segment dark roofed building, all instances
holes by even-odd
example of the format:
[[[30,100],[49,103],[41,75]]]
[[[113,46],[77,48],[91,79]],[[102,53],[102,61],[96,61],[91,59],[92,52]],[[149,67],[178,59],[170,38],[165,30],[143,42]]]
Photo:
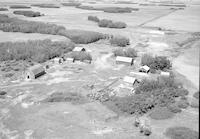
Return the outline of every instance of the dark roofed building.
[[[31,67],[26,71],[25,78],[28,79],[35,79],[45,74],[45,72],[46,74],[45,69],[42,65],[38,64],[39,65],[35,65]]]

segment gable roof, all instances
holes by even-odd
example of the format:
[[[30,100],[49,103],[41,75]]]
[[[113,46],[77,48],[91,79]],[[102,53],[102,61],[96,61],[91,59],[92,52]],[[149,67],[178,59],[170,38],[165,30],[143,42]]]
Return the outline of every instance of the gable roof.
[[[123,81],[129,83],[134,84],[136,80],[136,78],[128,76],[125,76],[123,79]]]
[[[134,58],[120,56],[117,56],[116,59],[116,61],[127,62],[128,63],[132,63],[133,59]]]
[[[35,65],[29,68],[28,71],[34,73],[32,74],[37,75],[45,71],[44,67],[42,65],[38,64],[36,65]]]
[[[72,50],[75,51],[82,51],[86,49],[82,47],[81,47],[76,47]]]

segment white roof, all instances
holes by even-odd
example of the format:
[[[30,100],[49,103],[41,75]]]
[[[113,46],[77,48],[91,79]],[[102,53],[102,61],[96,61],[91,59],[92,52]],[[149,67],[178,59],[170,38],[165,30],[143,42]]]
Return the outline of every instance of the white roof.
[[[128,76],[125,76],[123,79],[123,81],[129,83],[133,84],[136,80],[136,78]]]
[[[86,48],[81,47],[76,47],[72,50],[75,51],[83,51],[81,50]]]
[[[148,32],[152,34],[164,35],[165,33],[166,32],[156,30],[152,30]]]
[[[168,72],[164,72],[162,70],[160,74],[164,76],[170,76],[170,73]]]
[[[120,56],[117,56],[116,59],[116,61],[126,62],[131,63],[133,60],[133,58]]]
[[[70,61],[75,59],[73,58],[68,58],[70,57],[66,58],[66,60]]]
[[[141,68],[147,71],[149,71],[151,69],[146,65],[142,66]]]

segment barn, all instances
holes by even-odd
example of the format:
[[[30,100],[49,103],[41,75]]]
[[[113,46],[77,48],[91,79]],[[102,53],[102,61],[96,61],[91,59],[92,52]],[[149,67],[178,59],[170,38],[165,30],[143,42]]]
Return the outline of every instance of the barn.
[[[35,65],[31,67],[26,71],[25,75],[25,79],[35,79],[45,74],[45,72],[46,74],[45,69],[42,65],[38,64],[39,65]]]
[[[147,65],[143,65],[145,66],[140,67],[139,72],[142,72],[147,73],[151,70],[150,69]]]
[[[77,52],[86,51],[86,49],[82,47],[76,47],[72,50]]]
[[[120,56],[117,56],[116,59],[116,63],[119,64],[132,65],[133,65],[133,58]]]

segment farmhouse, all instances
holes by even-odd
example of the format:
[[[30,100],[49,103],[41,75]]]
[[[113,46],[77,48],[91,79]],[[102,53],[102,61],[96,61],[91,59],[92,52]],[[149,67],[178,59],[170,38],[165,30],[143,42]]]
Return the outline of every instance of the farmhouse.
[[[145,66],[140,67],[139,72],[142,72],[147,73],[151,70],[150,69],[147,65],[143,65]]]
[[[170,76],[170,72],[165,72],[161,71],[160,75],[163,76],[169,77]]]
[[[82,47],[76,47],[72,50],[74,51],[81,52],[82,51],[86,51],[86,49]]]
[[[116,62],[117,64],[121,64],[132,65],[133,63],[133,58],[120,56],[117,56],[116,58]]]
[[[45,74],[45,72],[46,74],[45,69],[42,65],[38,64],[38,65],[33,66],[28,69],[25,74],[25,79],[35,79]]]

